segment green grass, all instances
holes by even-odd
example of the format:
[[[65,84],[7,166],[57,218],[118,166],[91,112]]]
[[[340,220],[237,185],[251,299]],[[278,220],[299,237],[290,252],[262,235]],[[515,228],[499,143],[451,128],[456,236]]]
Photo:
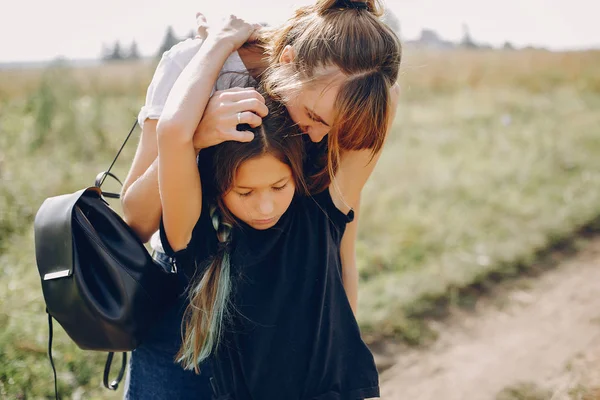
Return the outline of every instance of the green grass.
[[[361,210],[358,252],[360,276],[359,322],[368,339],[391,335],[418,344],[428,337],[422,321],[441,301],[454,302],[465,287],[480,284],[491,276],[513,275],[530,266],[538,252],[565,238],[600,215],[600,72],[600,53],[499,52],[495,53],[459,52],[421,53],[407,51],[402,80],[403,94],[396,121],[382,157],[364,192]],[[136,64],[94,69],[0,72],[0,398],[33,399],[53,397],[52,373],[46,358],[47,324],[33,250],[32,219],[45,197],[76,190],[92,183],[96,174],[108,166],[142,103],[153,66]],[[104,354],[79,351],[57,325],[54,350],[62,398],[121,398],[101,388]],[[133,138],[115,172],[124,178],[136,146]]]
[[[503,389],[496,397],[496,400],[545,400],[552,399],[553,393],[546,389],[541,388],[536,384],[528,382],[522,382]]]
[[[366,330],[374,335],[396,333],[409,336],[410,317],[422,308],[419,301],[449,295],[454,288],[461,288],[478,282],[493,272],[513,269],[518,264],[529,265],[538,251],[563,238],[600,215],[600,114],[595,112],[600,106],[600,96],[564,89],[549,90],[546,94],[532,94],[518,89],[489,91],[469,89],[424,100],[411,100],[401,104],[394,133],[364,194],[358,251],[361,277],[360,319]]]

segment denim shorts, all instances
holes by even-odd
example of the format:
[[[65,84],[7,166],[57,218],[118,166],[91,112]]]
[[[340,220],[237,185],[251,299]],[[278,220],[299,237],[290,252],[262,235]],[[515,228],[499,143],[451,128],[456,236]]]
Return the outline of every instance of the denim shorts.
[[[200,366],[200,374],[186,370],[179,364],[175,362],[175,357],[181,345],[181,326],[187,299],[183,296],[166,314],[160,322],[149,331],[142,344],[131,353],[128,373],[124,398],[128,400],[185,400],[189,399],[208,400],[213,397],[213,390],[210,382],[211,374],[208,361]],[[155,261],[159,261],[154,254]],[[166,264],[164,268],[171,268]]]

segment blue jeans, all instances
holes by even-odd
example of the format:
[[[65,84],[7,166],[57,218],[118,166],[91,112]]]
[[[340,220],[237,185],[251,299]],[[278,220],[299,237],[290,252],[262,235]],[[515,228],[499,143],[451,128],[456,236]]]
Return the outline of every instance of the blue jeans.
[[[181,345],[181,325],[187,300],[184,295],[166,314],[160,322],[149,331],[142,344],[131,353],[129,368],[125,392],[125,400],[186,400],[190,399],[207,400],[213,398],[213,392],[210,382],[211,374],[208,361],[200,366],[201,374],[197,374],[193,371],[184,370],[182,366],[174,361],[176,355]],[[159,253],[158,257],[154,254],[155,261],[166,261],[157,259],[163,255]],[[164,268],[170,268],[167,264]]]

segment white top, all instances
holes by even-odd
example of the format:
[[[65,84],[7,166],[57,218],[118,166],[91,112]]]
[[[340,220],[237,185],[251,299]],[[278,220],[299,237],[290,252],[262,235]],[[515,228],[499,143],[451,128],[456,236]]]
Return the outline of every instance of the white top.
[[[203,42],[201,39],[189,39],[180,42],[164,53],[156,69],[151,82],[147,90],[145,105],[141,109],[138,115],[138,122],[142,128],[145,119],[157,119],[160,117],[168,96],[177,79],[183,70],[200,48]],[[255,82],[248,74],[248,72],[237,51],[234,51],[225,62],[211,94],[215,91],[236,87],[243,87],[252,86]]]
[[[157,67],[147,91],[145,103],[138,115],[138,123],[142,127],[146,119],[159,119],[169,94],[177,79],[185,67],[191,60],[203,43],[202,39],[188,39],[175,45],[169,50],[164,53]],[[234,87],[245,87],[254,85],[255,81],[249,76],[248,72],[237,51],[235,51],[227,59],[216,82],[211,94],[218,90],[222,90]],[[164,252],[159,234],[155,231],[150,241],[151,246],[154,250]]]

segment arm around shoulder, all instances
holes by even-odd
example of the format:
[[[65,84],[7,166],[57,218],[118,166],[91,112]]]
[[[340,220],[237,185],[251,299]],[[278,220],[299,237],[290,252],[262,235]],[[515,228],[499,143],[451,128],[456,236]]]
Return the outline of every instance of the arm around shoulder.
[[[158,119],[161,115],[169,94],[183,69],[191,60],[202,44],[202,40],[194,40],[190,39],[177,44],[163,55],[156,69],[151,82],[147,90],[145,104],[141,109],[138,118],[139,124],[142,128],[142,132],[135,156],[124,184],[121,194],[121,201],[125,221],[138,235],[143,242],[148,241],[153,233],[158,230],[160,216],[162,211],[158,186],[158,153],[156,132]]]

